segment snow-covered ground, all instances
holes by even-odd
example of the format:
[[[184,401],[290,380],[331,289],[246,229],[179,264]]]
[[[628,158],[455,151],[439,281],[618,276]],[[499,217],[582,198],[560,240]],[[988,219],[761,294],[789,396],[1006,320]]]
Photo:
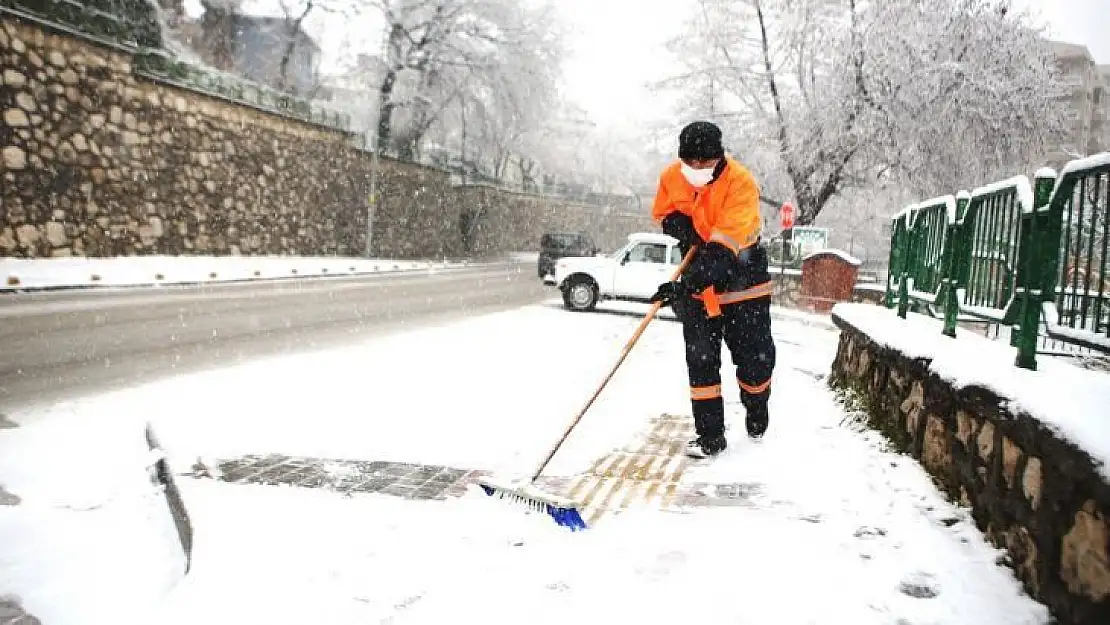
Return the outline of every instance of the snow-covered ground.
[[[82,257],[31,259],[0,258],[0,292],[7,290],[109,286],[143,286],[191,283],[209,283],[303,277],[370,274],[401,271],[439,269],[458,266],[462,263],[332,257],[289,256],[143,256],[139,257],[89,258]]]
[[[162,625],[194,623],[433,623],[680,622],[1021,625],[1048,622],[1045,609],[1028,598],[962,509],[945,502],[916,462],[885,450],[878,436],[854,426],[825,384],[838,336],[828,319],[795,313],[774,318],[778,350],[769,433],[759,444],[746,441],[738,392],[726,367],[724,376],[731,448],[723,458],[686,471],[683,481],[749,484],[753,493],[742,505],[669,512],[648,508],[609,515],[588,531],[573,533],[506,503],[476,494],[446,501],[410,501],[383,495],[344,495],[321,490],[231,484],[210,480],[179,479],[197,532],[192,571],[144,623]],[[33,425],[0,432],[11,446],[50,423],[85,424],[79,434],[90,448],[112,442],[95,438],[152,420],[181,472],[198,456],[218,457],[275,452],[342,459],[396,460],[520,474],[528,470],[553,442],[617,357],[647,307],[605,304],[595,313],[570,313],[554,302],[382,338],[327,352],[276,358],[175,379],[10,416]],[[546,473],[571,476],[644,430],[649,419],[665,412],[689,414],[681,329],[667,318],[655,321]],[[19,575],[0,575],[31,612],[62,612],[64,604],[43,602]],[[67,462],[68,454],[45,448],[38,469],[44,473],[90,470]],[[89,613],[64,623],[100,622]]]

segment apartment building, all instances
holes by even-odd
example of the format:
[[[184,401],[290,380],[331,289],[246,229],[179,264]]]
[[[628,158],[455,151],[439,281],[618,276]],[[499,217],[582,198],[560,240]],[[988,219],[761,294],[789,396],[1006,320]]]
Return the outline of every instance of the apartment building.
[[[1049,41],[1069,90],[1059,101],[1068,108],[1069,131],[1062,137],[1060,143],[1046,158],[1047,164],[1058,168],[1069,160],[1110,149],[1110,126],[1107,119],[1110,106],[1107,95],[1110,84],[1110,66],[1097,65],[1087,46],[1058,41]]]
[[[1097,66],[1098,73],[1101,79],[1101,90],[1096,92],[1096,107],[1094,129],[1094,133],[1098,141],[1098,151],[1110,150],[1110,64]]]

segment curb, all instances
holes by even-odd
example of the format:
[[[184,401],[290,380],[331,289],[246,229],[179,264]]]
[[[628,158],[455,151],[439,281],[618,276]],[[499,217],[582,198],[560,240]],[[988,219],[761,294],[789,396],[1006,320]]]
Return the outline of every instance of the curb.
[[[147,282],[123,284],[69,284],[36,286],[0,285],[0,295],[42,292],[89,291],[101,291],[123,289],[138,289],[188,287],[289,281],[293,280],[346,278],[371,276],[382,277],[401,275],[409,275],[433,269],[439,271],[454,271],[498,264],[512,264],[510,263],[476,263],[450,267],[433,267],[379,271],[369,271],[276,276],[267,277],[180,281],[168,282]]]

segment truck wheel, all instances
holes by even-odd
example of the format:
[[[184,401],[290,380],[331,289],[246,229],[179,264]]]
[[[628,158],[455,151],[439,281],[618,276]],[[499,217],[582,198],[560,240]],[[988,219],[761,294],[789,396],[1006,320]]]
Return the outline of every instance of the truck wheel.
[[[597,305],[599,294],[597,286],[592,279],[584,276],[576,276],[568,279],[563,292],[563,300],[566,308],[577,311],[590,311]]]

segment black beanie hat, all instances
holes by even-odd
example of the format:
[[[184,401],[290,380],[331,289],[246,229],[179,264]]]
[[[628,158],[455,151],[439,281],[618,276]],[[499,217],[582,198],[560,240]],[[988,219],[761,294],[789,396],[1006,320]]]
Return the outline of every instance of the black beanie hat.
[[[719,127],[709,121],[696,121],[685,126],[679,134],[679,151],[678,155],[680,159],[694,159],[703,160],[705,159],[724,158],[724,151],[722,143],[722,133]]]

